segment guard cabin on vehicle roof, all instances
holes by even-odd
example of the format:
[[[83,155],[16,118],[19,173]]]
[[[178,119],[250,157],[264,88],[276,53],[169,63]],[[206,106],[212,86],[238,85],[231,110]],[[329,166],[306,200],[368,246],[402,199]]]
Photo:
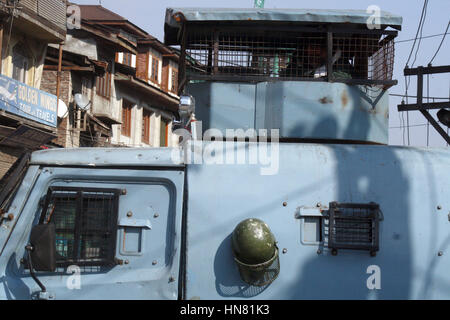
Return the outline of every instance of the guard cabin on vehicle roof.
[[[317,141],[388,144],[389,88],[398,82],[392,79],[394,65],[394,40],[401,27],[402,17],[382,11],[376,26],[371,24],[373,17],[364,10],[261,9],[168,8],[166,12],[165,41],[166,45],[181,45],[181,65],[186,67],[179,72],[180,92],[192,95],[196,101],[196,118],[202,121],[203,132],[211,128],[220,129],[225,136],[227,129],[269,129],[279,129],[281,141]]]

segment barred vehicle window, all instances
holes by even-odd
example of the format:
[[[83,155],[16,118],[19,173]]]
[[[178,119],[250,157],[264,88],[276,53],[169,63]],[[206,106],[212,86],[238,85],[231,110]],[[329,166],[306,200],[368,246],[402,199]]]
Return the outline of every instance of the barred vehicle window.
[[[40,219],[40,224],[46,224],[51,223],[55,224],[56,238],[57,267],[65,267],[75,264],[79,266],[100,266],[113,265],[115,260],[119,190],[112,189],[98,189],[51,187],[48,192],[45,204]]]

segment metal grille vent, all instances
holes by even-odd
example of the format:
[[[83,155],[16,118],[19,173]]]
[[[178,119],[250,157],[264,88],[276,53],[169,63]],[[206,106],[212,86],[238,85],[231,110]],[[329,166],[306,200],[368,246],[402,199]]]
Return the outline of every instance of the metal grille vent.
[[[379,249],[379,224],[381,212],[378,204],[373,203],[367,204],[342,204],[334,202],[330,203],[329,216],[328,247],[332,249],[332,254],[336,255],[338,249],[368,250],[374,257]]]
[[[41,224],[54,223],[56,228],[56,240],[57,262],[58,267],[65,267],[74,264],[80,266],[102,266],[114,264],[116,241],[118,200],[119,190],[63,188],[50,188],[46,198],[46,202],[40,222]]]

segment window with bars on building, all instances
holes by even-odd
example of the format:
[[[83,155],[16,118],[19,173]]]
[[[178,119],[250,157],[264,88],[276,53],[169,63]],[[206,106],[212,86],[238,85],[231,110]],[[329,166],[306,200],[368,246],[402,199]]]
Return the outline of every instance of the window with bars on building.
[[[250,28],[244,31],[225,27],[219,31],[214,31],[214,28],[193,28],[187,31],[187,37],[185,49],[185,56],[189,64],[186,65],[187,78],[191,80],[213,79],[234,81],[239,78],[243,80],[273,79],[280,80],[303,80],[307,81],[311,79],[326,81],[357,82],[361,84],[393,85],[394,39],[397,33],[388,31],[373,32],[369,30],[365,33],[358,29],[353,34],[351,29],[345,32],[339,31],[324,32],[316,31],[304,31],[300,27],[297,32],[294,28],[283,30],[265,30],[262,26],[258,28]],[[331,65],[332,76],[328,76],[328,69]],[[328,49],[328,43],[332,44],[332,48]],[[332,54],[328,57],[329,50]]]
[[[159,59],[155,58],[157,57],[152,56],[151,76],[151,80],[155,83],[158,84],[159,82]]]
[[[109,99],[111,96],[111,74],[109,71],[105,71],[105,73],[101,76],[97,76],[96,83],[96,92],[98,95]]]
[[[144,109],[143,112],[142,131],[142,142],[146,144],[150,144],[151,139],[151,135],[150,131],[151,127],[151,120],[152,112]]]
[[[161,117],[160,134],[160,147],[168,147],[168,141],[169,129],[169,125],[170,121]]]
[[[171,86],[170,90],[171,92],[176,94],[178,89],[178,70],[173,68],[171,70]]]
[[[115,264],[116,243],[118,212],[118,206],[120,191],[112,189],[78,188],[60,187],[50,187],[46,197],[44,206],[39,223],[44,224],[54,223],[56,231],[56,261],[58,267],[66,267],[70,265],[87,266],[106,266]]]
[[[123,99],[122,104],[122,119],[121,134],[124,136],[131,137],[132,116],[132,114],[133,104],[127,100]]]

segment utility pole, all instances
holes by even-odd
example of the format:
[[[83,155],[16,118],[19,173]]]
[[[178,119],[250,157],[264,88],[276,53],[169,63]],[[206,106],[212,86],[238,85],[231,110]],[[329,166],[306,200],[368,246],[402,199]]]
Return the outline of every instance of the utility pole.
[[[406,67],[404,70],[404,76],[417,76],[417,102],[414,104],[404,104],[398,105],[398,111],[400,112],[417,110],[421,112],[428,121],[449,145],[450,143],[450,137],[447,133],[430,114],[427,110],[436,109],[442,109],[440,112],[447,118],[450,112],[444,109],[450,108],[450,101],[440,102],[433,102],[431,103],[423,101],[423,76],[426,75],[431,74],[450,73],[450,65],[438,66],[432,66],[430,65],[427,67],[420,66],[416,68],[410,68]],[[448,126],[448,123],[444,122],[442,123]]]

